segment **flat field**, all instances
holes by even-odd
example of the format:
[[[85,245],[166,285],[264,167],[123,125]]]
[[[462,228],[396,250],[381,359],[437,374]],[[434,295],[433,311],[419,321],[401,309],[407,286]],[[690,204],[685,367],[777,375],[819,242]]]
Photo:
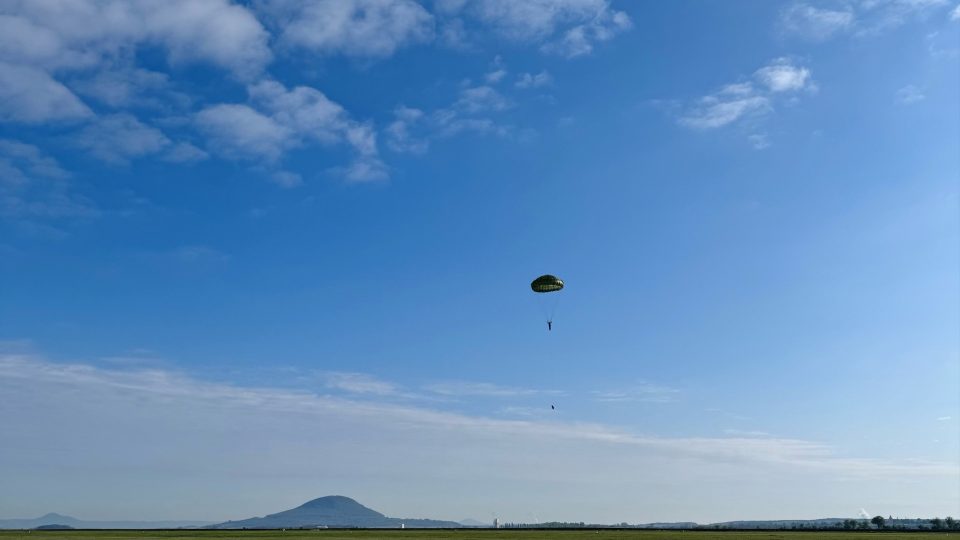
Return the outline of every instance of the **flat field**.
[[[508,529],[490,530],[467,529],[455,530],[409,530],[336,530],[200,531],[191,530],[177,531],[0,531],[0,540],[174,540],[348,540],[371,539],[406,540],[422,539],[435,540],[679,540],[731,540],[736,539],[761,540],[960,540],[959,532],[890,532],[748,531],[661,531],[639,530],[529,530]]]

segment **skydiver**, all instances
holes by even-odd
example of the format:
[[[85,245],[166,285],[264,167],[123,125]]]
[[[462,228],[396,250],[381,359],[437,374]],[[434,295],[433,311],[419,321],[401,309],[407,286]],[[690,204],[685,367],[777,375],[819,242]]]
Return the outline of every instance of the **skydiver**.
[[[555,407],[552,403],[551,408],[551,410],[555,410]]]
[[[552,321],[547,321],[548,327],[548,331],[552,331]]]

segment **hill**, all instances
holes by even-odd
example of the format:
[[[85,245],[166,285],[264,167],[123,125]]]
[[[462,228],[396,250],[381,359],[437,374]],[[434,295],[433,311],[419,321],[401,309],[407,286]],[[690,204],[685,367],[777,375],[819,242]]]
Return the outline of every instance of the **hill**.
[[[213,529],[265,529],[288,528],[333,527],[397,528],[402,525],[414,528],[458,528],[463,526],[456,522],[414,518],[391,518],[364,506],[349,497],[341,496],[327,496],[309,501],[298,507],[262,517],[226,522],[206,527]]]

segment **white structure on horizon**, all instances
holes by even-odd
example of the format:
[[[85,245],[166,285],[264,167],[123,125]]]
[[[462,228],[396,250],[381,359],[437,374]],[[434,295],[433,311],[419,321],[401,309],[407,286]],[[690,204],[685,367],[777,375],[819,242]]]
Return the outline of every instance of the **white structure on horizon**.
[[[500,519],[495,517],[493,521],[493,528],[500,528],[500,524],[499,520]]]

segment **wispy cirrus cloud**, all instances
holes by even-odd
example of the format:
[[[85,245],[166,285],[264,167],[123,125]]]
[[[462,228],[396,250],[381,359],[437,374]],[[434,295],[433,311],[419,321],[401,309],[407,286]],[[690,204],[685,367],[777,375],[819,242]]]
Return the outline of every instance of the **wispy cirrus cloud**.
[[[468,397],[475,396],[499,398],[505,398],[542,395],[562,395],[560,391],[505,386],[481,382],[457,381],[448,381],[431,384],[424,386],[424,390],[432,393],[450,397]]]
[[[561,481],[605,503],[610,487],[657,481],[681,493],[696,486],[706,474],[743,485],[765,485],[771,475],[824,482],[845,479],[833,488],[859,490],[882,479],[911,481],[921,485],[918,493],[897,495],[906,499],[948,493],[960,475],[957,464],[913,459],[897,460],[843,456],[824,443],[752,433],[731,433],[726,437],[667,437],[637,434],[617,426],[564,420],[556,414],[528,415],[522,421],[466,414],[401,403],[392,398],[402,389],[364,374],[331,372],[326,379],[331,388],[346,392],[350,397],[323,395],[312,392],[200,380],[183,373],[154,367],[102,368],[80,363],[55,363],[22,351],[0,354],[0,390],[5,398],[0,418],[8,433],[31,433],[30,437],[9,437],[3,451],[13,481],[26,476],[43,485],[56,479],[41,471],[56,462],[56,477],[91,478],[111,485],[124,476],[153,484],[163,494],[169,481],[196,489],[202,498],[226,487],[233,492],[246,485],[241,471],[255,470],[265,475],[257,480],[266,503],[275,490],[289,489],[288,478],[301,483],[323,478],[341,478],[358,490],[394,490],[414,479],[429,492],[451,481],[466,482],[486,497],[555,483],[551,470],[571,471]],[[53,441],[68,437],[87,451],[63,453]],[[471,463],[471,468],[447,466],[441,457],[454,454]],[[712,499],[708,491],[692,501],[707,508]],[[147,507],[155,502],[150,494],[139,493],[138,502]],[[54,492],[66,498],[76,495],[69,489]],[[656,481],[649,471],[663,472],[663,478]],[[209,515],[218,516],[225,509],[217,506]],[[264,451],[278,459],[263,460]],[[749,499],[750,489],[740,492]]]
[[[597,391],[592,392],[594,399],[603,402],[634,402],[657,403],[669,403],[677,401],[681,393],[679,389],[669,387],[655,384],[644,381],[641,381],[631,386],[617,390]]]
[[[786,33],[815,41],[822,41],[844,35],[863,37],[877,34],[901,26],[914,19],[923,18],[948,6],[948,0],[847,0],[843,2],[798,2],[786,7],[781,13],[780,24]]]
[[[751,80],[727,84],[714,93],[701,97],[683,108],[676,119],[680,125],[699,130],[712,130],[739,123],[752,123],[755,129],[759,121],[774,111],[776,103],[785,96],[794,97],[801,93],[815,93],[818,88],[812,78],[811,70],[788,58],[777,58],[754,72]],[[747,138],[756,149],[766,148],[770,144],[766,135],[762,133],[751,133]]]

